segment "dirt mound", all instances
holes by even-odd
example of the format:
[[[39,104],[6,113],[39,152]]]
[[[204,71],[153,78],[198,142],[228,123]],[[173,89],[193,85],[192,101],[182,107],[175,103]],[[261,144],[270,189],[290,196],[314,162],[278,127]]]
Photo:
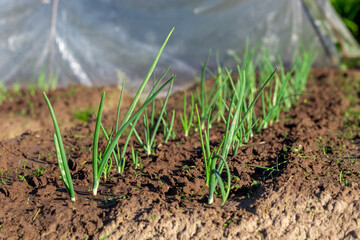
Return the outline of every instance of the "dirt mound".
[[[218,197],[213,205],[208,206],[203,162],[198,132],[194,132],[187,138],[182,135],[180,119],[176,115],[177,137],[167,143],[159,145],[155,150],[155,155],[149,157],[141,152],[142,169],[133,170],[129,152],[124,174],[115,173],[115,168],[105,183],[101,181],[98,196],[92,196],[89,189],[92,185],[91,154],[93,119],[90,118],[90,124],[81,124],[62,130],[77,197],[76,203],[71,202],[62,182],[58,171],[48,110],[44,107],[37,108],[38,116],[47,116],[49,130],[28,131],[17,137],[0,142],[0,167],[1,171],[0,198],[0,239],[94,239],[99,239],[106,236],[110,239],[342,239],[356,239],[360,237],[359,214],[359,177],[360,171],[358,146],[360,139],[358,135],[358,122],[350,122],[349,111],[359,102],[353,96],[360,90],[354,85],[344,98],[343,86],[360,79],[358,71],[346,73],[327,70],[315,70],[312,74],[308,89],[296,106],[282,116],[282,120],[252,138],[248,145],[241,148],[237,156],[227,159],[232,173],[232,189],[229,198],[224,207],[220,207],[222,201]],[[215,124],[210,133],[212,144],[220,143],[223,132],[223,126]],[[169,107],[178,108],[182,99],[182,93],[177,93],[170,98]],[[113,122],[116,110],[108,109],[103,118],[105,122]],[[100,97],[93,97],[93,103],[96,107]],[[7,102],[2,104],[0,109],[5,112]],[[132,140],[131,145],[138,147],[136,141]],[[60,93],[53,92],[53,99]],[[82,102],[88,99],[85,93]],[[100,95],[100,91],[96,89],[96,95]]]

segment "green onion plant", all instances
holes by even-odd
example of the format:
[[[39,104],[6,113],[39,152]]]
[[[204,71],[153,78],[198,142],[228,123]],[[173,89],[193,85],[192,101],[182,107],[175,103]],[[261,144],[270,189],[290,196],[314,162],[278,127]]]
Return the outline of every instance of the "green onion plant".
[[[129,134],[124,145],[122,149],[122,151],[120,151],[120,146],[118,142],[116,145],[116,150],[113,150],[113,151],[112,155],[115,161],[117,167],[117,171],[118,173],[122,173],[124,169],[125,165],[125,157],[126,149],[128,145],[132,134]],[[111,141],[112,136],[115,130],[116,133],[119,129],[119,123],[121,107],[123,94],[125,84],[125,80],[123,80],[123,81],[120,93],[119,102],[118,102],[116,119],[115,128],[112,130],[110,138],[104,127],[101,123],[100,125],[101,129],[105,137],[109,144]],[[108,161],[112,162],[111,157]]]
[[[58,81],[59,75],[58,71],[56,74],[54,74],[49,72],[49,74],[47,74],[48,70],[48,67],[46,66],[41,69],[38,77],[37,78],[37,88],[38,88],[44,91],[53,90],[55,89]]]
[[[225,203],[229,195],[231,174],[227,162],[227,158],[231,147],[236,144],[238,132],[244,130],[244,124],[248,116],[252,111],[255,103],[264,89],[266,85],[271,79],[275,72],[269,77],[261,87],[250,104],[246,107],[244,113],[244,105],[246,105],[246,93],[245,95],[246,75],[244,70],[242,73],[242,77],[239,78],[236,84],[233,83],[230,71],[227,71],[230,80],[233,86],[233,95],[229,106],[226,105],[226,101],[224,99],[223,101],[228,111],[228,117],[222,116],[226,126],[224,135],[221,142],[216,151],[214,150],[210,151],[209,134],[209,121],[211,113],[208,113],[207,120],[207,127],[204,133],[206,139],[203,139],[201,128],[200,129],[201,123],[199,113],[196,106],[196,113],[197,115],[201,146],[205,163],[206,182],[209,187],[209,196],[208,203],[212,204],[214,200],[214,195],[216,187],[218,183],[220,188],[223,201],[222,205]],[[225,167],[228,181],[227,186],[222,180],[221,175],[224,167]]]
[[[197,120],[197,121],[199,132],[201,147],[203,156],[205,171],[206,182],[206,186],[209,186],[211,169],[211,162],[214,155],[214,153],[215,149],[211,151],[210,145],[209,130],[209,124],[206,124],[206,128],[204,131],[204,135],[203,137],[201,126],[201,122],[199,113],[197,105],[195,105]],[[208,119],[207,123],[209,120],[211,113],[209,113],[208,115]],[[219,147],[218,150],[220,149]]]
[[[118,143],[119,138],[121,137],[126,128],[131,124],[133,130],[135,126],[135,122],[140,118],[142,112],[146,109],[148,105],[154,101],[156,97],[166,86],[170,84],[172,86],[175,76],[174,75],[168,80],[164,83],[155,91],[155,87],[159,85],[163,77],[154,85],[148,96],[145,101],[139,109],[133,114],[138,101],[157,64],[158,61],[165,46],[173,31],[172,29],[161,47],[149,71],[144,80],[140,86],[130,106],[128,111],[125,116],[117,132],[115,133],[113,138],[108,147],[102,155],[102,160],[98,163],[97,153],[93,150],[93,161],[97,162],[93,164],[93,195],[97,195],[97,192],[100,180],[100,177],[103,172],[105,167],[115,148]],[[97,141],[95,140],[95,136],[98,136],[100,127],[100,120],[98,125],[96,124],[94,136],[94,143],[97,144]],[[102,107],[100,102],[99,111],[97,117],[97,123],[100,117],[101,121],[101,115]],[[97,145],[92,147],[97,149]]]
[[[134,169],[137,169],[138,167],[142,168],[141,159],[138,155],[138,153],[133,147],[132,145],[131,147],[131,151],[132,161],[134,165]],[[140,162],[139,160],[140,158]]]
[[[193,126],[194,108],[194,97],[192,93],[190,95],[191,97],[190,112],[188,116],[187,111],[187,94],[185,89],[184,93],[183,106],[183,114],[180,114],[180,118],[183,130],[184,130],[184,136],[187,137],[189,136],[189,132],[191,127]]]
[[[213,108],[219,99],[220,95],[222,89],[219,86],[219,78],[215,79],[215,83],[209,91],[207,91],[205,81],[205,73],[206,75],[208,61],[211,54],[210,50],[208,55],[203,66],[200,81],[200,90],[197,90],[196,99],[199,105],[200,111],[201,129],[204,129],[205,125],[205,122],[208,116],[209,112],[211,112]],[[210,119],[210,123],[209,124],[211,129],[211,127],[213,122],[216,120],[217,116],[215,116]]]
[[[163,127],[164,144],[165,143],[167,143],[170,138],[174,139],[176,135],[176,134],[173,128],[174,124],[175,116],[175,110],[172,111],[171,120],[165,110],[164,115],[162,119]]]
[[[0,104],[7,98],[8,92],[7,88],[5,86],[1,80],[0,78]]]
[[[104,152],[99,151],[99,138],[101,125],[101,121],[105,95],[105,91],[102,95],[96,118],[96,122],[94,134],[92,150],[93,149],[92,157],[93,179],[93,187],[92,189],[93,195],[97,195],[97,193],[100,181],[100,177],[105,173],[106,178],[112,165],[109,161],[111,155],[116,155],[114,150],[117,145],[119,139],[129,125],[132,125],[133,130],[136,122],[149,104],[153,102],[158,94],[167,86],[171,83],[171,87],[175,77],[174,75],[157,89],[155,89],[160,83],[163,77],[156,83],[143,104],[133,115],[133,113],[141,95],[156,66],[165,46],[173,31],[172,29],[165,40],[158,53],[144,80],[140,86],[121,124],[111,136],[107,138],[108,142]],[[65,151],[64,151],[60,133],[53,110],[52,109],[49,101],[44,93],[45,100],[47,101],[51,115],[52,116],[56,133],[55,147],[59,149],[60,155],[58,155],[58,161],[60,161],[59,167],[62,175],[64,183],[70,194],[72,201],[75,201],[73,186],[70,173],[67,164]],[[105,136],[104,127],[102,128]]]
[[[217,73],[212,73],[207,67],[211,51],[205,61],[200,78],[200,87],[195,96],[191,94],[189,108],[186,90],[184,93],[183,108],[180,118],[185,137],[188,137],[192,127],[196,128],[199,132],[205,171],[206,185],[209,189],[208,203],[212,204],[218,188],[224,205],[229,195],[231,186],[231,173],[227,162],[230,152],[235,156],[241,146],[249,141],[255,131],[259,131],[270,126],[275,122],[279,121],[280,113],[287,110],[296,102],[306,86],[307,76],[315,57],[309,52],[303,51],[301,55],[295,58],[294,66],[290,71],[286,71],[280,57],[278,57],[279,72],[274,71],[274,67],[269,55],[265,54],[260,58],[256,58],[257,47],[251,50],[247,41],[244,55],[242,59],[234,55],[239,64],[236,69],[238,76],[235,81],[232,70],[221,67],[217,56]],[[166,108],[174,82],[175,74],[165,81],[165,77],[169,71],[170,66],[156,82],[155,78],[152,88],[139,108],[138,104],[139,100],[173,31],[172,29],[161,47],[144,80],[140,86],[124,118],[120,122],[120,113],[125,81],[123,82],[118,105],[115,127],[108,133],[101,122],[105,98],[105,91],[102,95],[97,113],[93,140],[92,153],[93,184],[92,193],[96,196],[102,175],[105,181],[109,178],[111,169],[115,161],[118,173],[123,173],[125,167],[126,155],[130,141],[133,134],[148,156],[152,154],[155,144],[155,139],[162,123],[164,143],[175,136],[174,125],[175,111],[171,111],[171,116],[166,112]],[[50,102],[45,93],[43,93],[53,121],[55,131],[54,142],[61,177],[72,201],[75,201],[74,189],[58,124]],[[225,127],[224,134],[218,146],[213,146],[210,142],[210,129],[215,121],[224,123]],[[130,146],[131,154],[131,159],[135,169],[142,168],[142,163],[137,150]],[[162,90],[168,88],[165,99],[161,105],[160,112],[156,114],[155,99]],[[208,91],[205,82],[205,75],[209,71],[214,79],[214,83]],[[143,117],[143,139],[139,136],[137,124],[141,117]],[[261,98],[261,112],[256,115],[254,105]],[[130,128],[123,145],[118,142],[128,127]],[[100,130],[103,134],[107,143],[104,147],[100,147]],[[45,71],[39,75],[39,85],[45,84]],[[254,72],[258,67],[259,73]]]
[[[302,49],[301,54],[296,55],[293,68],[295,73],[292,82],[294,90],[295,88],[295,92],[296,100],[298,101],[302,92],[305,90],[310,69],[315,59],[316,55],[309,50],[305,50],[304,46]]]
[[[152,154],[152,151],[154,147],[155,139],[157,133],[163,118],[163,117],[168,100],[169,99],[173,84],[173,81],[171,81],[165,100],[163,104],[157,120],[155,118],[155,101],[153,101],[152,106],[150,117],[149,118],[147,109],[145,109],[145,113],[143,116],[143,121],[144,127],[143,125],[144,135],[144,140],[142,140],[138,133],[136,129],[134,129],[135,136],[137,139],[140,145],[142,146],[146,153],[148,155]]]
[[[71,201],[75,202],[75,194],[72,179],[68,165],[66,154],[61,136],[60,130],[53,109],[49,100],[44,91],[43,95],[48,106],[53,122],[55,131],[54,138],[54,142],[56,153],[59,168],[62,180],[70,196]]]
[[[219,90],[219,94],[218,98],[216,102],[216,106],[217,110],[216,119],[217,122],[221,122],[222,118],[220,117],[225,114],[224,98],[225,99],[227,99],[227,96],[229,92],[228,77],[228,76],[221,66],[218,54],[216,58],[217,66],[217,73],[214,77],[216,81],[215,80],[215,84]]]
[[[261,95],[262,107],[262,117],[261,121],[257,127],[257,132],[270,126],[275,122],[279,121],[279,117],[281,112],[291,106],[291,101],[290,97],[292,93],[289,82],[293,73],[292,69],[291,71],[286,72],[280,57],[278,59],[279,62],[280,72],[274,75],[274,81],[270,81],[269,88],[267,91],[263,91]],[[261,75],[264,76],[273,68],[272,64],[268,57],[263,57],[264,69]]]
[[[232,144],[233,156],[235,156],[237,152],[239,147],[241,146],[243,142],[247,142],[252,135],[252,130],[254,126],[257,122],[254,109],[253,110],[253,105],[255,97],[253,91],[246,92],[246,88],[245,86],[247,81],[246,74],[245,70],[241,71],[239,67],[237,67],[238,71],[238,79],[235,86],[229,70],[225,69],[229,77],[229,80],[231,84],[231,90],[233,94],[233,99],[235,96],[235,101],[231,102],[235,104],[236,101],[243,101],[240,103],[240,112],[237,114],[240,114],[239,118],[241,119],[241,123],[237,129],[234,134],[234,144]],[[235,110],[235,105],[229,107],[226,104],[225,106],[228,111],[230,116]],[[239,89],[243,89],[244,92],[240,99],[238,99],[235,93],[239,92]],[[224,119],[225,125],[227,121],[224,117]],[[241,84],[245,84],[242,88]],[[246,102],[249,101],[249,103]]]

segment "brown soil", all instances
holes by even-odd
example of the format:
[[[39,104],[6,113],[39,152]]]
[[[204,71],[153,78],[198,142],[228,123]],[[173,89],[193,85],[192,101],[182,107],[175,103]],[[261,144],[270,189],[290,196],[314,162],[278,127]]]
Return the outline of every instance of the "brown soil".
[[[204,170],[198,133],[194,132],[187,138],[183,136],[178,115],[176,119],[176,138],[155,148],[155,155],[148,157],[141,152],[143,169],[134,170],[129,155],[124,174],[117,174],[115,168],[106,183],[101,182],[98,196],[93,197],[89,190],[92,185],[91,150],[94,118],[90,116],[88,124],[77,121],[73,112],[96,107],[103,89],[74,88],[48,93],[61,127],[77,196],[77,202],[72,204],[59,176],[52,137],[53,129],[47,107],[40,92],[32,96],[24,92],[22,97],[3,102],[0,106],[2,139],[0,143],[0,239],[95,239],[99,239],[107,235],[109,239],[356,239],[360,237],[360,188],[359,181],[360,169],[358,145],[360,141],[359,122],[354,115],[357,111],[360,73],[355,71],[337,72],[330,70],[317,70],[312,72],[307,92],[302,97],[298,105],[282,116],[283,120],[252,138],[248,145],[241,148],[238,154],[228,160],[233,177],[231,194],[225,206],[221,207],[221,199],[217,198],[213,205],[207,205],[207,189],[204,183]],[[107,107],[104,114],[104,125],[109,126],[114,123],[119,91],[114,88],[107,88]],[[211,141],[214,146],[219,143],[224,127],[219,123],[211,129]],[[181,109],[182,93],[176,93],[170,99],[169,108]],[[267,167],[277,166],[271,171],[249,165]],[[126,96],[124,106],[129,104],[131,98]],[[132,145],[138,147],[136,141],[132,141]],[[30,100],[35,107],[29,107]]]
[[[12,92],[8,98],[0,105],[0,114],[2,117],[0,124],[1,133],[0,134],[0,141],[18,136],[29,130],[34,131],[53,128],[53,124],[41,92],[37,92],[33,95],[28,91],[23,90],[19,93]],[[94,87],[90,88],[79,86],[73,86],[66,89],[61,89],[47,93],[58,119],[59,125],[63,128],[70,127],[80,123],[86,123],[86,114],[96,112],[102,92],[106,91],[106,104],[103,111],[109,111],[117,108],[119,94],[119,90],[116,86],[102,87]],[[123,101],[124,108],[131,103],[131,97],[124,94]]]

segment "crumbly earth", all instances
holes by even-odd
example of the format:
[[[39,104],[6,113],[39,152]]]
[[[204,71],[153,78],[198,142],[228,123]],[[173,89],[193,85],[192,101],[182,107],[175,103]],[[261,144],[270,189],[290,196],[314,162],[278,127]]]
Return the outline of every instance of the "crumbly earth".
[[[11,92],[7,98],[0,105],[0,114],[2,117],[0,124],[0,141],[12,138],[19,136],[26,131],[34,131],[54,128],[53,124],[43,97],[40,91],[33,93],[29,91],[22,90],[19,92]],[[108,111],[116,109],[119,99],[119,90],[116,86],[102,87],[95,87],[71,86],[65,89],[59,89],[55,91],[51,91],[47,93],[56,114],[58,122],[61,128],[71,127],[80,123],[86,123],[89,116],[97,110],[102,92],[106,91],[106,104],[103,111]],[[128,95],[124,94],[123,101],[123,108],[130,104],[132,98]]]
[[[92,180],[91,163],[91,152],[94,117],[90,116],[86,123],[80,121],[78,112],[96,109],[103,89],[78,87],[54,91],[48,94],[53,105],[60,124],[76,192],[76,203],[71,202],[59,175],[52,136],[53,130],[48,110],[40,92],[33,95],[23,92],[23,98],[15,97],[0,104],[0,111],[3,120],[0,125],[3,134],[0,145],[0,239],[100,239],[106,236],[110,239],[356,239],[360,237],[360,168],[358,148],[360,141],[358,112],[360,72],[354,71],[343,72],[323,69],[312,70],[306,93],[302,96],[297,106],[282,115],[281,120],[253,137],[248,144],[240,149],[237,155],[228,159],[230,169],[232,173],[232,187],[230,196],[225,206],[221,207],[222,200],[218,197],[213,205],[206,204],[208,190],[205,184],[203,162],[198,132],[191,131],[190,137],[183,136],[179,116],[183,93],[176,93],[169,99],[168,112],[172,109],[177,109],[175,127],[177,135],[167,143],[159,143],[152,156],[147,156],[141,151],[142,169],[133,169],[129,150],[127,154],[127,163],[123,174],[117,174],[115,167],[106,182],[100,181],[99,194],[95,197],[90,194]],[[119,91],[114,88],[106,88],[108,95],[103,121],[105,126],[114,126]],[[220,141],[225,126],[216,123],[210,132],[211,143],[215,147]],[[132,98],[126,95],[123,105],[126,110]],[[138,142],[134,138],[130,144],[139,149]],[[101,146],[105,148],[105,141],[101,141]],[[163,135],[159,134],[158,143]]]

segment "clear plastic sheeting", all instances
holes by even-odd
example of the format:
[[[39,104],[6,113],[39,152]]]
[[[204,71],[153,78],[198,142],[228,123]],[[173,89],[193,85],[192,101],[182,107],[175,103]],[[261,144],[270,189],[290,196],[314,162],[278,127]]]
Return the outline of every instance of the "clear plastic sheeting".
[[[360,58],[360,49],[358,44],[354,38],[345,26],[344,24],[329,2],[328,0],[304,0],[306,8],[309,10],[310,16],[310,20],[313,21],[316,26],[314,29],[319,32],[317,34],[320,39],[327,49],[333,49],[334,45],[338,47],[340,52],[341,57],[348,58]]]
[[[343,53],[337,51],[336,44],[340,42],[343,51],[352,56],[359,56],[358,46],[332,8],[328,0],[186,0],[156,0],[152,1],[142,0],[76,0],[72,1],[58,0],[0,0],[0,80],[8,86],[17,81],[25,85],[36,84],[37,77],[42,69],[46,68],[49,74],[59,74],[58,86],[65,86],[70,84],[97,85],[118,84],[120,75],[127,78],[126,86],[128,91],[133,91],[144,78],[166,36],[174,26],[175,30],[166,47],[155,72],[158,77],[171,65],[170,72],[176,74],[175,87],[182,88],[194,81],[194,77],[199,75],[201,67],[210,49],[219,56],[221,64],[231,67],[236,64],[232,55],[236,52],[240,57],[244,51],[246,39],[250,40],[250,47],[260,43],[261,48],[269,49],[273,55],[281,54],[284,61],[289,63],[301,45],[314,47],[318,53],[317,65],[328,66],[336,64]],[[216,66],[215,53],[210,59],[210,67]]]

